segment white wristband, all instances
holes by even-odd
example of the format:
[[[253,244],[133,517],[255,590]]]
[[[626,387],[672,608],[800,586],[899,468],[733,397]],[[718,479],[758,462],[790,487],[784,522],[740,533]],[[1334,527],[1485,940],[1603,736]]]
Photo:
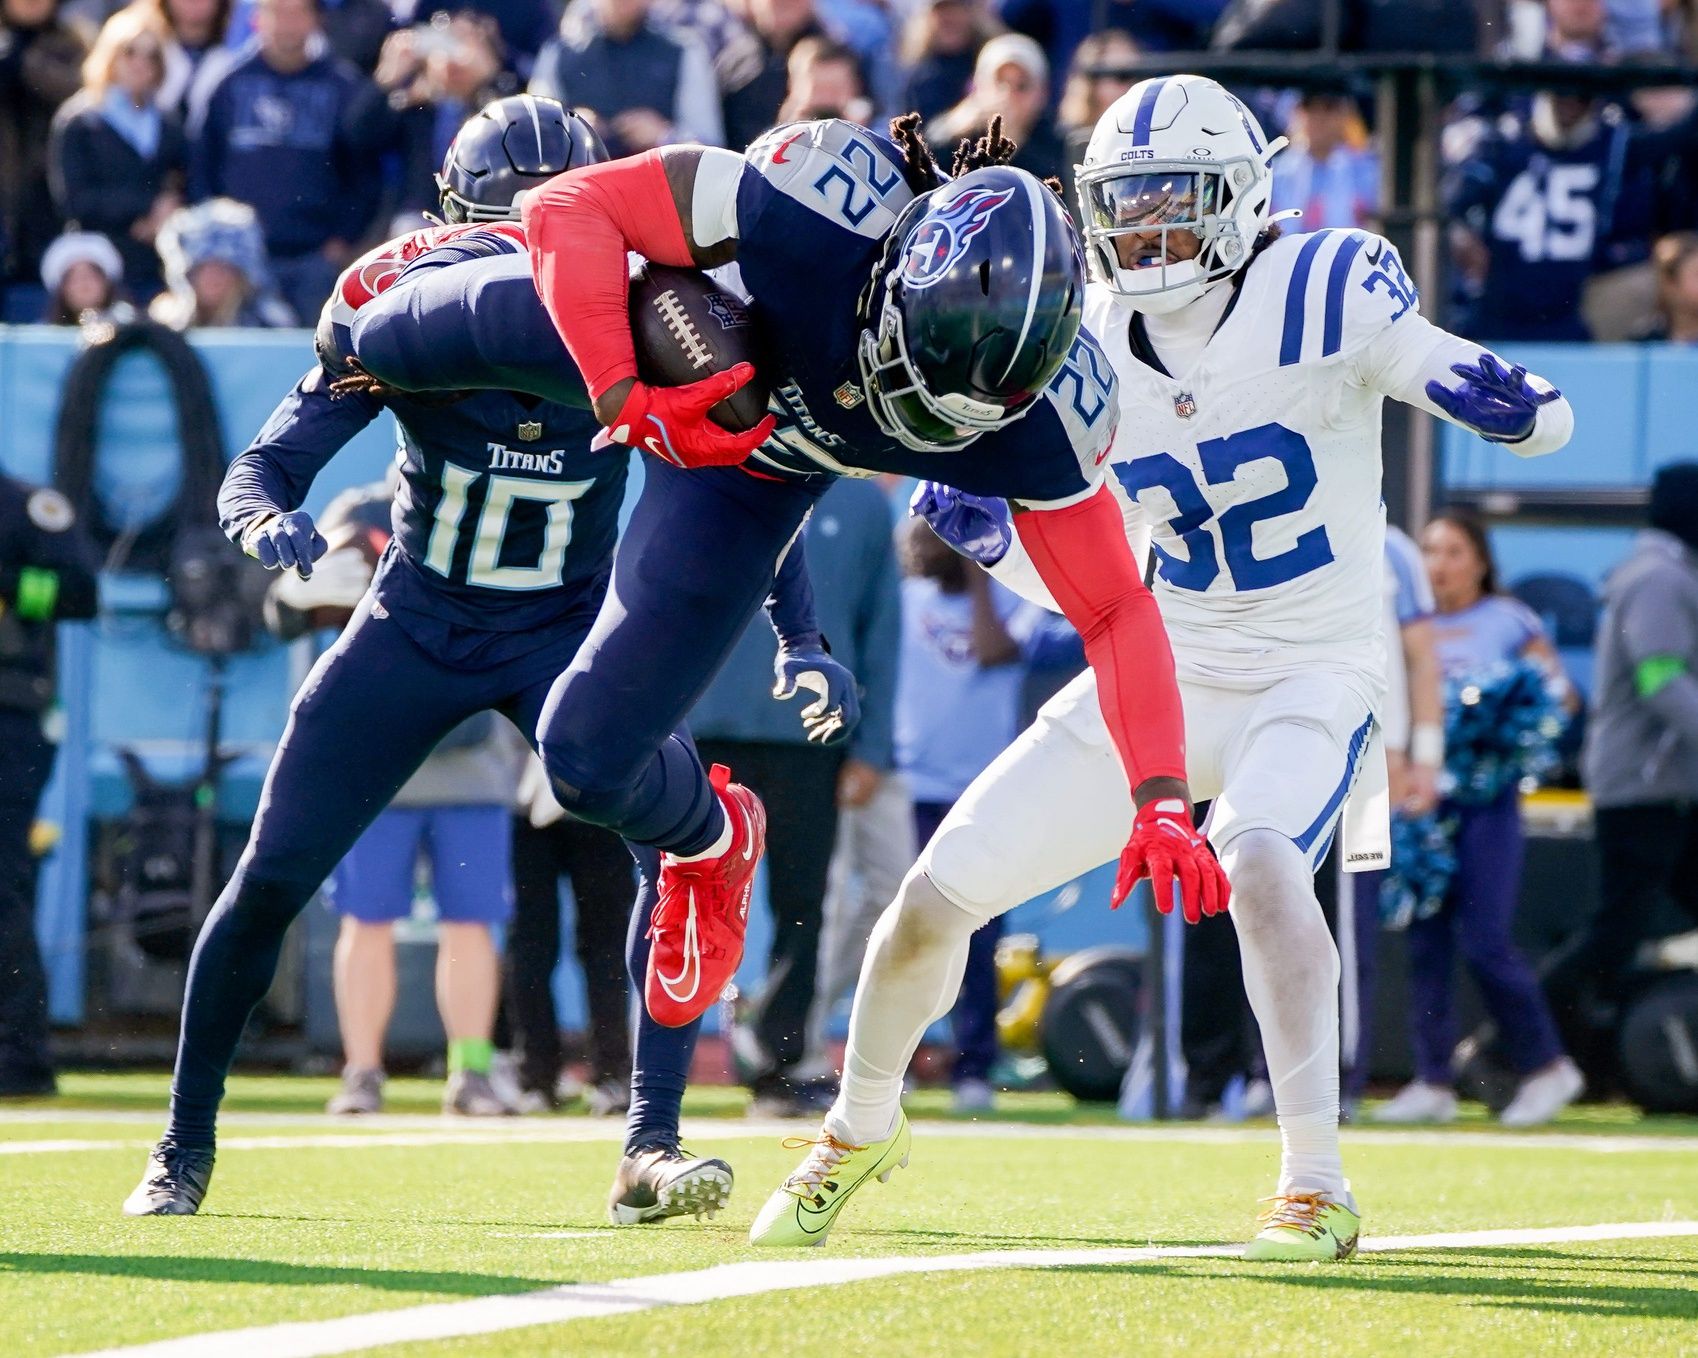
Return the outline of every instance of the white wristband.
[[[1433,723],[1419,723],[1412,728],[1409,744],[1409,756],[1412,762],[1434,768],[1440,767],[1444,764],[1445,748],[1444,730],[1440,725]]]

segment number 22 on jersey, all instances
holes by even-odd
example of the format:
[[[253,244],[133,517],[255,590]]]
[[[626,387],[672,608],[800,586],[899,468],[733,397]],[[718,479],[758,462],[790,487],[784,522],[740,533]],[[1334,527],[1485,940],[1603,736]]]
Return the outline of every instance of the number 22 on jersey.
[[[1269,458],[1284,469],[1287,484],[1258,498],[1232,503],[1217,514],[1191,469],[1171,454],[1161,453],[1113,464],[1113,471],[1134,500],[1152,489],[1164,490],[1174,506],[1166,526],[1183,542],[1187,555],[1182,558],[1155,544],[1159,574],[1171,586],[1200,592],[1209,589],[1222,574],[1223,558],[1230,588],[1241,590],[1265,589],[1284,584],[1332,562],[1335,556],[1324,525],[1317,524],[1300,533],[1292,546],[1271,556],[1257,557],[1254,548],[1255,526],[1305,509],[1317,485],[1317,475],[1312,452],[1302,436],[1276,422],[1197,444],[1204,486],[1229,486],[1246,465]],[[1148,505],[1154,518],[1160,511]]]

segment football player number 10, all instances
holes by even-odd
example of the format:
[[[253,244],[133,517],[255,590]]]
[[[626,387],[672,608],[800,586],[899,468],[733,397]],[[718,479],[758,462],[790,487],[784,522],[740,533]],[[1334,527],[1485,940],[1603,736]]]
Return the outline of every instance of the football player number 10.
[[[451,579],[471,490],[482,477],[487,481],[466,568],[466,584],[505,590],[533,590],[560,586],[572,527],[574,502],[595,483],[591,480],[551,483],[528,478],[488,475],[445,462],[442,473],[443,494],[437,506],[424,565],[439,574]],[[522,500],[546,505],[546,518],[541,549],[534,565],[499,564],[513,506]]]
[[[1172,586],[1204,592],[1220,576],[1222,550],[1233,587],[1242,590],[1263,589],[1286,583],[1333,561],[1334,555],[1324,526],[1318,525],[1301,533],[1288,550],[1260,559],[1254,552],[1254,528],[1259,523],[1304,509],[1318,480],[1312,452],[1302,436],[1278,424],[1270,424],[1197,444],[1205,484],[1215,486],[1231,483],[1240,468],[1256,460],[1275,459],[1286,472],[1287,485],[1257,499],[1232,505],[1216,514],[1191,470],[1170,454],[1162,453],[1112,465],[1130,497],[1158,487],[1170,495],[1175,512],[1166,520],[1169,531],[1183,541],[1187,554],[1183,559],[1154,545],[1161,577]],[[1219,547],[1209,528],[1211,519],[1218,525]]]

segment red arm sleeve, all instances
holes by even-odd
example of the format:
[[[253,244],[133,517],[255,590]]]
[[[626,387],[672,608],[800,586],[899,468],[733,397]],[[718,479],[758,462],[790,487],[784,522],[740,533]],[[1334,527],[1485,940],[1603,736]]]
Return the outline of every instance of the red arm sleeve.
[[[1087,659],[1097,674],[1099,702],[1133,790],[1153,777],[1186,778],[1183,716],[1170,645],[1155,600],[1139,576],[1118,506],[1105,487],[1083,502],[1058,510],[1016,512],[1012,521],[1024,547],[1052,595],[1082,637]]]
[[[659,150],[565,173],[526,196],[522,210],[534,278],[541,300],[580,370],[592,399],[637,372],[628,312],[628,251],[636,252],[657,263],[687,267],[694,261]]]

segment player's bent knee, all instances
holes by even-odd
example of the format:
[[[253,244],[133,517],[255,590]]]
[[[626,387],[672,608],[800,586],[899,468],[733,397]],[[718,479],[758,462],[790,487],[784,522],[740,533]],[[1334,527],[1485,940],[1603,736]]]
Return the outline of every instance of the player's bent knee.
[[[896,899],[887,910],[879,925],[889,938],[887,960],[897,970],[910,963],[929,958],[939,950],[951,950],[978,928],[983,922],[944,895],[917,865],[905,879]]]
[[[1303,852],[1287,837],[1271,829],[1249,828],[1234,836],[1220,851],[1221,862],[1232,888],[1235,910],[1252,910],[1276,906],[1283,902],[1305,902],[1313,897],[1313,876]]]
[[[910,879],[917,875],[927,880],[928,887],[981,924],[997,916],[1038,892],[1032,890],[1016,896],[1021,876],[1014,867],[976,827],[947,820],[923,850]]]

